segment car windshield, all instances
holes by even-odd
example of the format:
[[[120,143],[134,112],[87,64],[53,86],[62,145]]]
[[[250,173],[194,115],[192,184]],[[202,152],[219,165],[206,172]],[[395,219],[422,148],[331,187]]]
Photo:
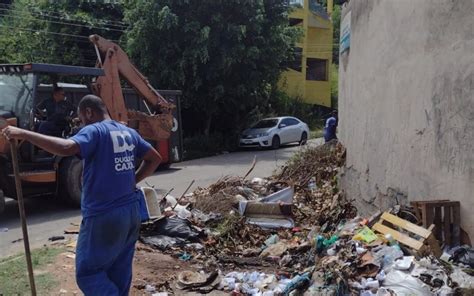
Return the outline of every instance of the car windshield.
[[[4,113],[8,112],[19,119],[19,125],[24,128],[25,128],[28,123],[28,116],[32,108],[33,102],[32,92],[33,86],[33,74],[0,74],[0,112]]]
[[[276,126],[278,122],[278,119],[265,119],[260,121],[251,128],[268,128]]]

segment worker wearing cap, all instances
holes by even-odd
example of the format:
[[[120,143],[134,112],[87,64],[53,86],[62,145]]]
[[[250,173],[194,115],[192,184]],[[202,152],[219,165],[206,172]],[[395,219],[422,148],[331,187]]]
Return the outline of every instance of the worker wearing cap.
[[[337,139],[336,133],[337,129],[338,122],[337,115],[337,111],[333,111],[331,115],[326,121],[326,123],[324,128],[323,135],[326,143],[334,139]]]
[[[14,127],[7,127],[1,133],[8,139],[26,140],[53,154],[65,156],[77,155],[83,159],[83,187],[81,208],[83,217],[77,244],[76,257],[76,279],[79,287],[85,295],[128,295],[132,277],[132,261],[141,223],[140,204],[143,200],[141,191],[136,189],[136,184],[153,173],[161,161],[161,157],[154,148],[140,137],[136,131],[110,119],[105,106],[100,98],[92,95],[86,95],[79,104],[78,111],[79,117],[85,125],[76,135],[68,139],[52,137]],[[135,159],[143,159],[141,166],[135,171]]]

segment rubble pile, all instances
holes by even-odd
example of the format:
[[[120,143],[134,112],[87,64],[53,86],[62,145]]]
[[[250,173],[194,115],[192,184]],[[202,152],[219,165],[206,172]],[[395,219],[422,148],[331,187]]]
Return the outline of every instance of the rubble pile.
[[[340,143],[330,143],[317,147],[310,147],[301,151],[278,172],[271,177],[248,179],[239,177],[225,177],[207,188],[199,188],[187,196],[186,207],[182,204],[174,209],[175,216],[165,216],[144,226],[141,233],[141,241],[152,247],[171,254],[180,260],[194,262],[199,267],[199,272],[186,270],[180,273],[176,289],[181,290],[207,292],[217,289],[237,295],[378,295],[454,295],[461,289],[473,289],[472,265],[474,261],[474,252],[468,247],[453,249],[446,248],[441,259],[411,249],[391,236],[375,231],[374,224],[383,213],[366,218],[358,217],[355,209],[338,187],[337,176],[345,160],[345,149]],[[398,213],[395,208],[390,215]]]

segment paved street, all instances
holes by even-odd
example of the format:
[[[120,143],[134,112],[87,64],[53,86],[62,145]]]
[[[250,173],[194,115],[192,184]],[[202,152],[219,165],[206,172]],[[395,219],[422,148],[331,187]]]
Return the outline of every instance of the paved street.
[[[276,169],[282,165],[300,148],[296,146],[290,146],[275,150],[250,150],[193,160],[175,164],[168,170],[158,172],[153,176],[147,179],[148,183],[165,192],[171,188],[175,188],[171,195],[180,196],[193,179],[195,183],[189,192],[199,186],[204,187],[213,183],[221,177],[228,175],[244,175],[249,169],[255,154],[257,158],[257,164],[250,176],[264,177],[270,175]],[[79,223],[81,219],[80,210],[69,208],[60,204],[52,198],[38,198],[25,200],[30,242],[33,248],[40,247],[48,242],[49,237],[57,235],[63,235],[63,231],[73,222]],[[17,204],[14,200],[8,200],[5,212],[0,215],[0,257],[8,256],[23,250],[23,241],[12,242],[22,237]],[[318,139],[310,141],[309,145],[316,145],[322,142]],[[3,231],[6,227],[8,231]]]

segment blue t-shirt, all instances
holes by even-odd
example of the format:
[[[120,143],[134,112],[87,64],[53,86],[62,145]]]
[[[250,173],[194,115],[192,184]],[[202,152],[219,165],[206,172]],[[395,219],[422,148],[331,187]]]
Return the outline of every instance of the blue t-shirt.
[[[327,119],[325,127],[323,132],[326,143],[327,142],[333,139],[337,139],[336,132],[337,123],[336,118],[332,117],[331,117]]]
[[[81,206],[83,217],[95,216],[105,211],[133,202],[139,198],[139,193],[136,189],[135,174],[135,160],[141,158],[151,149],[151,145],[147,142],[134,130],[112,120],[104,120],[104,121],[85,126],[81,131],[70,139],[76,142],[80,147],[80,156],[83,160],[83,185]]]

